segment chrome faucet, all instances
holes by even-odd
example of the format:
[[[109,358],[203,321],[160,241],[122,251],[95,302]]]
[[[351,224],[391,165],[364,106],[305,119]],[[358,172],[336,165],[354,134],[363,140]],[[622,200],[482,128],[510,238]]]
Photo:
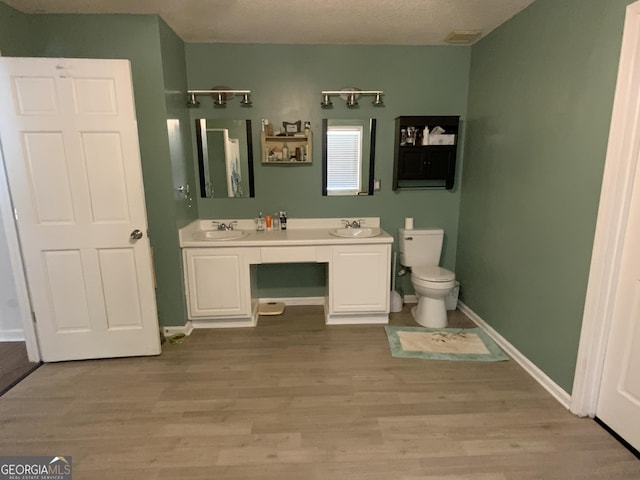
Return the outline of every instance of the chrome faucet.
[[[365,223],[363,219],[354,219],[353,221],[345,220],[344,219],[341,221],[345,223],[345,228],[359,228],[361,227],[361,223]]]
[[[225,222],[212,221],[212,225],[216,226],[217,224],[217,230],[222,231],[230,230],[234,230],[234,226],[237,225],[238,222],[234,220],[235,221],[229,221],[228,224],[223,223]]]

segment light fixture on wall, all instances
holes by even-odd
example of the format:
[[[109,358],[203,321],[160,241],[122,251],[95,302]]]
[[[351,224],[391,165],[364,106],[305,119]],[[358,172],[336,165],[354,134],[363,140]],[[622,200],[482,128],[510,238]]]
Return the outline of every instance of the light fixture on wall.
[[[322,96],[322,100],[321,104],[322,108],[330,108],[334,105],[331,100],[331,96],[338,95],[345,101],[348,108],[358,108],[358,99],[362,96],[374,96],[372,103],[375,106],[384,106],[382,97],[385,93],[381,90],[363,90],[353,87],[350,87],[339,90],[324,90],[321,92]]]
[[[248,107],[252,105],[252,102],[250,98],[251,92],[250,90],[237,90],[222,86],[218,86],[208,90],[187,90],[188,97],[187,102],[187,107],[198,107],[201,103],[197,100],[197,96],[204,95],[210,95],[213,99],[214,107],[226,107],[227,101],[231,100],[236,95],[242,96],[240,103],[242,107]]]

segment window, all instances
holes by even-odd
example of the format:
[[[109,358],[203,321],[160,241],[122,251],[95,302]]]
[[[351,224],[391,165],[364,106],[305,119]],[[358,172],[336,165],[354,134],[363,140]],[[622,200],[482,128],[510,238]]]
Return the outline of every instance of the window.
[[[327,155],[329,159],[327,167],[327,195],[333,195],[358,194],[361,190],[361,169],[363,128],[359,126],[328,126],[327,131]]]

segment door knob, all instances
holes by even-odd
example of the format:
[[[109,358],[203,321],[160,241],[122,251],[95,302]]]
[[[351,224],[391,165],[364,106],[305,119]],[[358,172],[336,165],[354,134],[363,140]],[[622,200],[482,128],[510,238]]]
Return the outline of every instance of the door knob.
[[[133,231],[132,231],[130,235],[130,239],[134,240],[138,240],[142,238],[143,236],[143,232],[137,229]]]

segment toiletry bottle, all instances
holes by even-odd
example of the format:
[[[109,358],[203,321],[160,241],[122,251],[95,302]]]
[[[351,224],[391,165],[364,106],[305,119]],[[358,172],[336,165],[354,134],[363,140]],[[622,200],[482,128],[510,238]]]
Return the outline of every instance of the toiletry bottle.
[[[404,128],[401,129],[401,134],[400,145],[403,146],[407,144],[407,130]]]
[[[266,230],[268,231],[272,230],[272,221],[273,219],[271,215],[267,215],[265,216],[266,226]]]
[[[273,230],[279,230],[280,228],[280,214],[277,212],[275,212],[272,217],[272,226]]]
[[[258,231],[260,232],[265,230],[265,220],[261,211],[259,214],[259,216],[256,220],[256,231]]]
[[[311,134],[310,126],[310,122],[308,121],[306,121],[304,125],[304,133],[307,138],[309,138]]]
[[[289,153],[289,149],[286,143],[284,143],[282,149],[282,160],[285,161],[289,161],[290,158]]]
[[[286,230],[287,228],[287,215],[286,211],[282,211],[281,213],[280,211],[280,226],[281,230]]]
[[[425,125],[423,132],[422,141],[422,145],[429,145],[429,128],[426,126]]]

